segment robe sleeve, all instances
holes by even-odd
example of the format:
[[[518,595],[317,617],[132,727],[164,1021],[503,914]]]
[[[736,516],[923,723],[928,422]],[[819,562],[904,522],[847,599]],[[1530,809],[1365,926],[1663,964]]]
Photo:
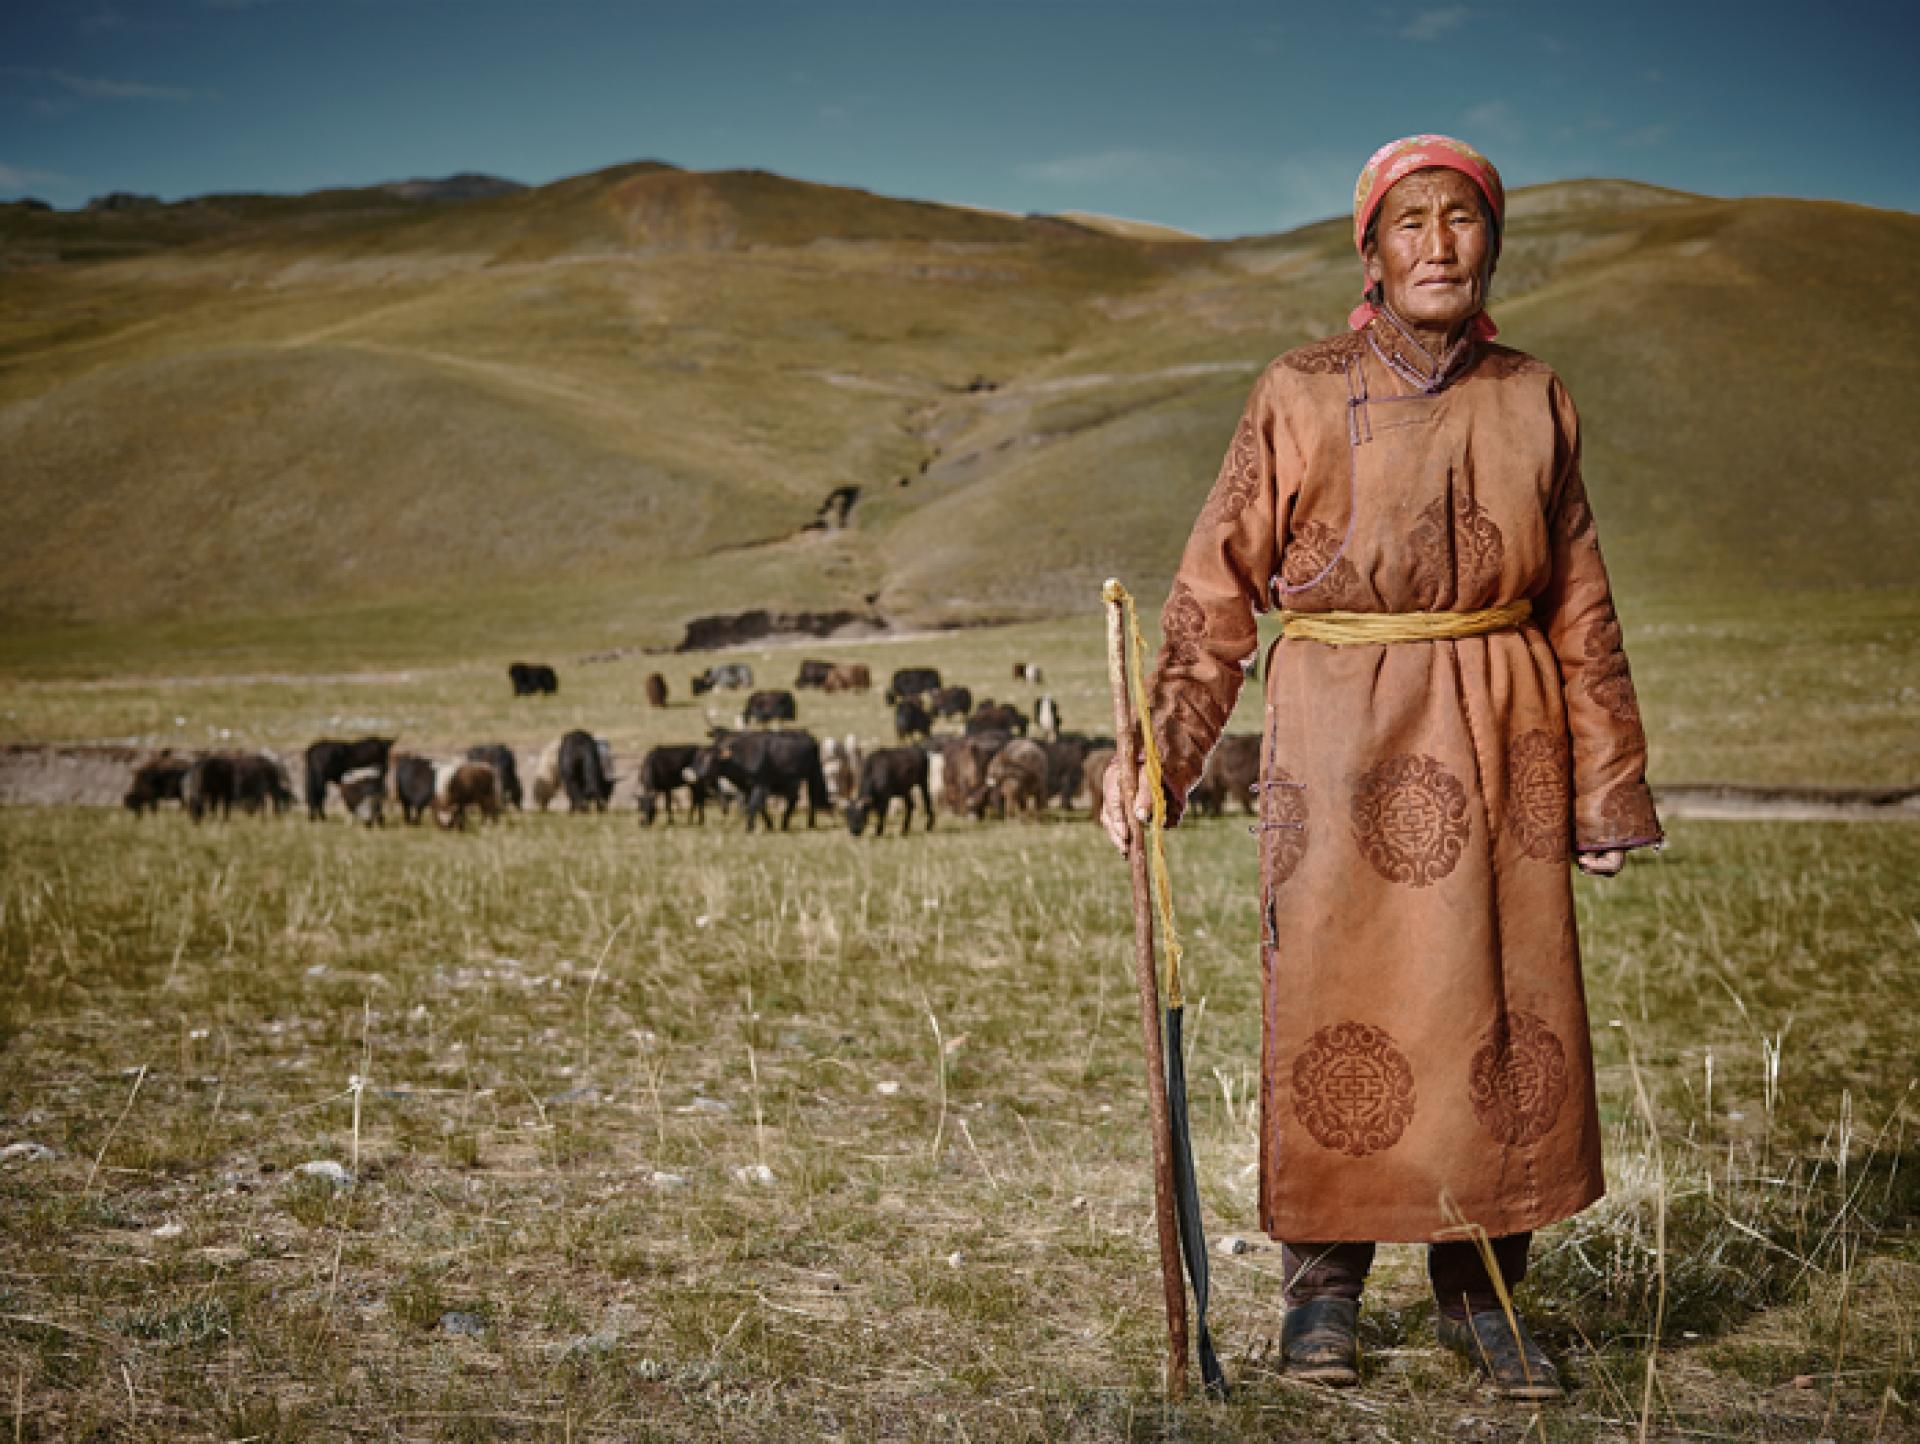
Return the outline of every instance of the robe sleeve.
[[[1161,753],[1168,822],[1177,822],[1231,713],[1259,645],[1255,615],[1268,609],[1268,588],[1277,567],[1277,525],[1283,471],[1290,498],[1298,472],[1294,449],[1275,404],[1275,376],[1270,368],[1254,385],[1214,485],[1193,526],[1162,614],[1163,644],[1157,654],[1149,689],[1150,725]]]
[[[1582,853],[1663,844],[1665,840],[1646,779],[1647,744],[1595,524],[1581,476],[1578,415],[1564,386],[1557,378],[1552,382],[1559,437],[1555,487],[1548,514],[1551,577],[1534,608],[1559,661],[1572,752],[1575,843]]]

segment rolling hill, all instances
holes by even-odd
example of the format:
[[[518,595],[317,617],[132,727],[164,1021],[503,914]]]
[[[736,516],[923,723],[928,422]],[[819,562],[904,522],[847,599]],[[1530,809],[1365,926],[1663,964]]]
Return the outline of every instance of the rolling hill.
[[[430,649],[558,638],[578,646],[673,642],[691,616],[753,607],[856,611],[906,628],[1033,618],[1086,608],[1104,575],[1163,585],[1252,378],[1275,353],[1341,326],[1357,276],[1343,221],[1220,243],[1092,216],[1020,217],[743,172],[697,173],[645,161],[526,190],[490,184],[237,197],[79,214],[0,208],[0,611],[15,659],[56,638],[201,636],[359,626]],[[1835,204],[1702,198],[1614,180],[1518,191],[1494,298],[1505,339],[1554,363],[1583,406],[1588,478],[1622,590],[1651,597],[1910,584],[1920,540],[1914,385],[1920,378],[1920,217]],[[821,523],[823,502],[858,487],[842,526]]]

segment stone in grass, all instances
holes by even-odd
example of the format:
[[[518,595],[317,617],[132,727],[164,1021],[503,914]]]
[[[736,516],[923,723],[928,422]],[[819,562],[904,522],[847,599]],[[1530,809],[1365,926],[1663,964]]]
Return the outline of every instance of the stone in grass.
[[[54,1150],[35,1141],[25,1140],[0,1147],[0,1164],[17,1163],[34,1163],[50,1161],[57,1156]]]
[[[590,1084],[583,1084],[549,1096],[545,1101],[551,1104],[584,1103],[593,1103],[601,1101],[602,1095],[598,1088]]]
[[[185,1226],[176,1221],[169,1221],[151,1229],[151,1235],[157,1239],[169,1239],[181,1236],[185,1231]]]
[[[1241,1255],[1250,1251],[1251,1246],[1248,1240],[1238,1235],[1227,1235],[1222,1238],[1217,1246],[1221,1253],[1231,1256]]]
[[[680,1189],[686,1186],[687,1180],[683,1175],[656,1170],[649,1175],[649,1182],[653,1187],[664,1190]]]
[[[343,1166],[334,1160],[312,1160],[297,1166],[293,1171],[297,1175],[324,1180],[338,1189],[351,1188],[354,1182],[353,1175]]]
[[[687,1104],[676,1110],[683,1114],[725,1115],[732,1112],[732,1105],[723,1100],[697,1095]]]
[[[440,1331],[449,1335],[476,1337],[483,1335],[487,1328],[487,1321],[483,1315],[469,1311],[449,1310],[440,1315],[437,1326]]]
[[[741,1166],[733,1170],[733,1177],[737,1182],[765,1187],[772,1187],[776,1180],[773,1172],[765,1163]]]

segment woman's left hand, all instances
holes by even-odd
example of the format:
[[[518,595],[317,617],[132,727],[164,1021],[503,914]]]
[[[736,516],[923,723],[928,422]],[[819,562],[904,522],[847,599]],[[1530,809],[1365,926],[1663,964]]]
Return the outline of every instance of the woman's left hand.
[[[1577,866],[1588,875],[1608,877],[1618,874],[1624,864],[1626,852],[1623,848],[1594,852],[1581,852],[1576,855]]]

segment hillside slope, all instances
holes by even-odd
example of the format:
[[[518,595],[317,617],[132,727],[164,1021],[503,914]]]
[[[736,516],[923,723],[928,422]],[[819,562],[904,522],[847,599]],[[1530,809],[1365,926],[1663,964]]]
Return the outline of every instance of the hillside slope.
[[[240,207],[185,241],[174,208],[115,216],[124,260],[25,264],[64,215],[14,212],[0,237],[0,615],[9,625],[207,623],[242,617],[436,617],[436,638],[511,637],[527,618],[577,617],[594,641],[671,641],[689,615],[751,605],[876,608],[904,626],[1041,616],[1084,607],[1101,577],[1119,571],[1149,594],[1170,569],[1252,378],[1275,353],[1341,326],[1357,277],[1344,223],[1220,244],[894,199],[755,172],[698,174],[647,161],[532,189],[429,204],[348,193]],[[1588,479],[1622,585],[1661,595],[1907,583],[1920,534],[1912,392],[1920,362],[1920,218],[1826,203],[1709,200],[1622,182],[1572,182],[1517,193],[1493,305],[1507,341],[1547,358],[1566,376],[1584,412]],[[823,501],[842,487],[860,488],[842,531],[815,528]]]

